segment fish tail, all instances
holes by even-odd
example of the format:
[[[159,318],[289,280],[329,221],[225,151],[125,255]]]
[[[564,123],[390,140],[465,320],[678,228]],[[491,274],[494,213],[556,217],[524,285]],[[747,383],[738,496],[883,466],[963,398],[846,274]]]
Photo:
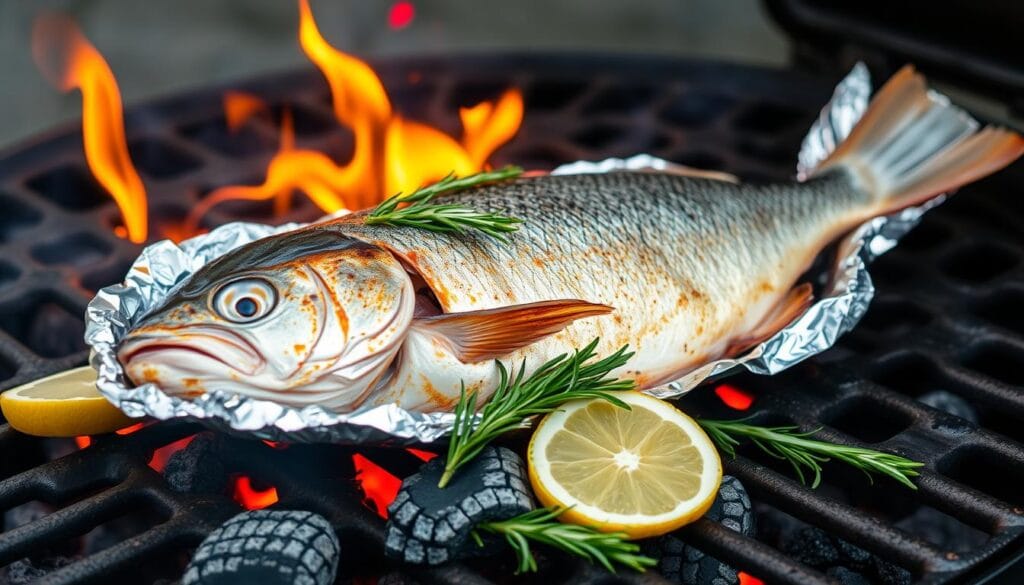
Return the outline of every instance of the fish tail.
[[[946,97],[928,89],[924,78],[908,64],[889,80],[874,97],[863,116],[841,143],[820,163],[808,172],[809,176],[819,175],[827,170],[842,166],[855,176],[860,186],[871,194],[873,201],[872,215],[885,214],[918,204],[998,171],[1018,158],[1024,151],[1024,138],[1010,130],[989,126],[979,130],[979,124],[967,113],[950,103]]]

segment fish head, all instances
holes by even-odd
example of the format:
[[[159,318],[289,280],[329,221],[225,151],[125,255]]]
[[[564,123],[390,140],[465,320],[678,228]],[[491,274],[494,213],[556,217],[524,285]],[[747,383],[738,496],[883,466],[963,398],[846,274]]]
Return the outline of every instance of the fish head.
[[[393,361],[411,324],[415,302],[412,281],[398,260],[383,248],[327,230],[308,229],[250,243],[203,267],[156,311],[146,317],[126,336],[117,354],[129,378],[137,384],[154,383],[167,393],[193,397],[217,390],[298,406],[317,404],[340,411],[357,407]]]

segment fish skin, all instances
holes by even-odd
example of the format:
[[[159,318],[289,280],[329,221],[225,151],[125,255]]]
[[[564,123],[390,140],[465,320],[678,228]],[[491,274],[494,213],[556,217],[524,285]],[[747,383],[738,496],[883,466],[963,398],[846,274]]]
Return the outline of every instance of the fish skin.
[[[524,363],[528,370],[599,338],[598,355],[606,355],[627,344],[635,355],[612,375],[634,378],[642,389],[666,382],[722,354],[735,340],[745,338],[775,308],[823,246],[873,213],[871,196],[858,189],[853,176],[841,169],[803,183],[750,185],[664,173],[636,172],[526,178],[489,185],[438,198],[480,210],[501,212],[524,221],[503,243],[480,233],[442,234],[409,227],[365,224],[366,211],[252,242],[203,267],[181,289],[131,331],[118,351],[129,377],[137,383],[154,382],[167,392],[192,397],[217,389],[297,406],[316,404],[341,412],[365,405],[394,404],[413,411],[451,410],[464,387],[486,400],[498,385],[499,371],[495,360],[464,363],[432,328],[415,325],[415,282],[426,282],[444,313],[458,313],[545,301],[575,299],[614,307],[613,313],[576,320],[561,331],[502,357],[507,365]],[[213,308],[218,289],[258,276],[278,290],[274,319],[241,324],[228,321]]]
[[[500,358],[513,367],[522,362],[527,371],[599,338],[598,354],[607,354],[628,343],[634,354],[614,375],[634,378],[641,389],[667,382],[708,361],[738,351],[780,327],[808,302],[807,291],[792,288],[824,246],[868,219],[919,204],[995,172],[1024,155],[1024,139],[1013,130],[984,127],[929,88],[923,77],[906,65],[879,90],[855,127],[799,182],[752,186],[661,171],[524,178],[469,190],[437,199],[519,218],[524,223],[502,243],[477,232],[444,235],[408,227],[364,225],[368,210],[245,245],[199,270],[177,295],[128,334],[117,353],[133,382],[156,382],[165,392],[181,394],[221,390],[295,406],[316,404],[341,412],[367,405],[391,404],[415,411],[451,410],[463,388],[486,401],[497,386],[499,370],[496,360],[460,361],[456,347],[501,348],[521,347]],[[534,305],[564,308],[547,313],[545,327],[524,335]],[[439,313],[462,313],[447,326],[429,326],[445,320]],[[612,314],[579,311],[587,307],[615,307]],[[502,330],[502,316],[518,315],[520,320]],[[562,323],[565,329],[534,341]]]
[[[710,360],[719,358],[731,342],[750,332],[781,301],[824,246],[871,214],[872,197],[858,189],[852,176],[841,170],[804,183],[749,185],[651,172],[629,172],[529,178],[491,185],[437,199],[438,203],[453,201],[481,211],[501,212],[524,222],[504,243],[479,233],[437,234],[413,228],[364,224],[362,212],[314,227],[319,230],[335,230],[390,249],[426,280],[446,314],[556,299],[577,299],[614,306],[614,314],[577,321],[560,332],[505,357],[505,363],[525,361],[528,369],[600,337],[598,355],[606,355],[627,344],[637,354],[615,374],[635,378],[642,389],[665,383]],[[405,356],[404,372],[370,398],[371,404],[396,402],[411,409],[446,409],[458,397],[459,380],[488,394],[497,374],[492,364],[462,364],[437,343],[419,339],[418,361]]]

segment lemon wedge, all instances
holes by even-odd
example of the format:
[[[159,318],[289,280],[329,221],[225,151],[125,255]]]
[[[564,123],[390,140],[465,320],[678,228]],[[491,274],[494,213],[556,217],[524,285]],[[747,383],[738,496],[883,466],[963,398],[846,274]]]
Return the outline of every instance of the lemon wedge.
[[[26,434],[40,436],[63,437],[108,433],[133,424],[133,420],[124,414],[100,394],[96,387],[96,372],[88,365],[55,374],[9,390],[0,395],[0,409],[10,425],[17,430]]]
[[[721,462],[714,445],[697,423],[669,403],[638,392],[615,392],[616,396],[632,407],[629,411],[599,399],[588,399],[569,402],[544,418],[535,431],[528,450],[529,476],[536,495],[544,505],[568,508],[559,518],[564,521],[591,526],[606,532],[624,532],[634,539],[665,534],[701,517],[713,503],[722,479]]]

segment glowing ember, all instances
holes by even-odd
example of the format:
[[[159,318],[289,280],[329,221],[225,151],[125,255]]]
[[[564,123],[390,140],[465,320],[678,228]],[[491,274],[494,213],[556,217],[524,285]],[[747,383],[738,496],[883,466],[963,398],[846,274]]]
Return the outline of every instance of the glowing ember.
[[[398,493],[401,483],[400,479],[360,454],[353,454],[352,459],[356,474],[355,478],[367,498],[373,505],[378,515],[382,518],[388,518],[387,509]]]
[[[752,395],[734,386],[726,384],[721,384],[714,389],[714,393],[729,407],[738,410],[746,410],[750,408],[754,399]]]
[[[764,581],[750,575],[741,571],[742,572],[738,572],[738,576],[740,585],[764,585]]]
[[[155,450],[148,464],[150,468],[160,473],[163,472],[170,457],[175,453],[183,449],[194,439],[195,435],[191,435]]]
[[[119,435],[127,435],[135,432],[143,428],[146,424],[141,422],[118,430],[114,432]]]
[[[279,215],[286,211],[293,192],[301,191],[327,213],[368,208],[392,193],[411,190],[452,173],[466,175],[483,169],[492,153],[516,134],[523,116],[522,96],[518,90],[508,90],[496,103],[486,102],[460,111],[465,133],[461,141],[425,124],[405,119],[395,113],[382,83],[369,65],[332,47],[320,34],[307,1],[300,0],[300,43],[305,53],[323,73],[331,90],[334,113],[338,122],[352,130],[355,142],[353,156],[345,165],[338,165],[323,153],[295,148],[291,117],[286,115],[282,121],[279,150],[269,165],[263,183],[256,186],[232,185],[213,190],[191,213],[180,236],[196,234],[200,219],[213,207],[227,200],[275,200],[275,211]],[[227,106],[226,117],[230,120],[253,114],[255,101],[234,98]]]
[[[46,14],[36,20],[32,37],[32,50],[36,63],[45,76],[63,92],[78,88],[82,94],[82,128],[85,154],[90,169],[95,178],[112,196],[121,210],[126,236],[134,243],[145,242],[147,235],[147,205],[145,188],[129,157],[125,135],[121,98],[114,76],[101,55],[88,41],[74,22],[64,15]]]
[[[253,116],[261,112],[270,112],[263,100],[251,94],[237,91],[229,91],[225,93],[223,101],[226,123],[230,131],[235,132],[242,126]]]
[[[415,17],[415,7],[411,2],[405,1],[400,1],[391,6],[388,13],[388,23],[389,27],[396,30],[404,28],[411,24]]]
[[[114,432],[118,435],[126,435],[137,431],[144,427],[147,423],[136,423],[136,424],[125,427]],[[77,436],[73,438],[79,449],[85,449],[91,445],[92,441],[90,436]]]
[[[276,488],[272,486],[264,490],[256,490],[253,486],[250,478],[243,475],[235,478],[233,494],[233,499],[247,510],[251,510],[262,509],[271,506],[279,500],[278,494]]]
[[[407,448],[406,451],[415,456],[421,460],[425,462],[432,460],[438,456],[436,453],[412,448]]]

